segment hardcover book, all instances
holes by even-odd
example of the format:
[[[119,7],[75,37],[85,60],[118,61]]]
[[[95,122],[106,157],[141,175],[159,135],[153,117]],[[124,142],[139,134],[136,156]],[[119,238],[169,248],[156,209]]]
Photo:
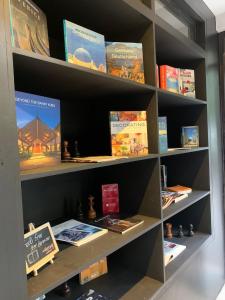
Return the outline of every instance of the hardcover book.
[[[169,190],[167,191],[175,192],[181,194],[187,193],[187,194],[192,192],[192,188],[184,186],[178,185],[170,187],[166,188]]]
[[[147,118],[146,111],[111,111],[110,114],[111,143],[112,151],[112,156],[133,156],[148,155],[148,147],[147,124]]]
[[[186,249],[186,246],[184,245],[177,244],[172,242],[164,241],[164,265],[166,266],[172,261]]]
[[[187,147],[191,148],[194,147],[199,147],[199,127],[197,126],[184,126],[186,127],[182,127],[182,147]]]
[[[16,112],[18,136],[18,144],[21,170],[26,170],[41,167],[53,166],[59,163],[61,159],[61,144],[60,121],[60,101],[55,99],[35,95],[21,92],[15,92],[16,104]]]
[[[119,191],[118,184],[105,184],[107,185],[102,185],[102,203],[103,215],[119,213]]]
[[[76,300],[109,300],[111,299],[99,293],[92,289],[89,289],[89,291],[82,294],[82,295],[75,299]]]
[[[165,165],[160,165],[160,169],[161,175],[160,173],[161,177],[161,187],[164,191],[167,187],[167,166]]]
[[[182,200],[188,197],[188,194],[186,193],[181,194],[181,193],[167,191],[163,191],[161,192],[162,200],[162,204],[163,202],[162,208],[164,209],[168,207],[173,203],[177,203]]]
[[[195,75],[194,70],[186,69],[180,69],[180,93],[186,96],[193,97],[195,97]]]
[[[140,83],[145,83],[144,74],[143,56],[142,43],[133,43],[111,42],[106,42],[106,52],[107,70],[109,74],[121,77],[122,78],[133,80]]]
[[[100,71],[101,72],[106,72],[105,42],[104,36],[100,34],[78,25],[68,21],[64,19],[64,30],[65,48],[66,58],[67,62],[81,66],[87,68]]]
[[[163,65],[161,66],[160,67],[160,88],[164,89],[171,92],[178,93],[179,93],[179,74],[180,70],[176,68],[167,65]]]
[[[109,231],[106,229],[100,228],[71,219],[71,220],[65,222],[55,226],[52,229],[56,240],[69,243],[76,246],[80,246],[89,242],[107,233]]]
[[[47,23],[46,17],[44,13],[40,9],[32,0],[10,0],[10,6],[11,28],[12,46],[37,53],[46,56],[50,56]]]
[[[162,153],[168,152],[168,148],[167,133],[167,117],[158,117],[158,121],[159,135],[159,152]]]
[[[107,262],[107,258],[106,257],[102,259],[91,265],[80,273],[79,276],[79,281],[81,285],[82,285],[105,274],[108,272]]]

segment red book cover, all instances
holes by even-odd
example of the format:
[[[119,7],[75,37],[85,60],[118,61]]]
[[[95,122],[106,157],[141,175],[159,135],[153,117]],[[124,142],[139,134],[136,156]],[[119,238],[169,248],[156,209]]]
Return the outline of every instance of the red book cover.
[[[103,213],[104,215],[112,213],[119,213],[119,193],[118,184],[105,184],[107,185],[102,185],[102,201]]]

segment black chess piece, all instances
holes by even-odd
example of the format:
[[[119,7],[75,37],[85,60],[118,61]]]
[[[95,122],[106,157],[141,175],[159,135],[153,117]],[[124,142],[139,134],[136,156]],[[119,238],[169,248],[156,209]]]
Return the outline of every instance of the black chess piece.
[[[74,157],[80,157],[80,154],[78,148],[78,142],[77,139],[74,143]]]
[[[190,237],[194,236],[193,225],[191,224],[189,225],[189,229],[188,236]]]
[[[59,294],[60,296],[65,297],[69,297],[71,294],[71,290],[67,282],[66,282],[60,287]]]
[[[82,206],[82,202],[80,201],[78,201],[77,206],[77,214],[76,214],[78,219],[81,220],[83,220],[84,216]]]
[[[178,233],[177,237],[179,238],[183,238],[184,236],[183,229],[182,225],[179,225],[178,229]]]

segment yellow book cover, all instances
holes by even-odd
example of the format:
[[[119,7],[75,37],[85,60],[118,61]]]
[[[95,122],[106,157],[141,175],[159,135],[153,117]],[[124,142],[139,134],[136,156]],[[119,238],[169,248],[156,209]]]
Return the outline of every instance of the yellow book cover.
[[[86,269],[82,271],[79,275],[79,280],[81,285],[82,285],[92,280],[101,276],[102,275],[107,273],[108,271],[107,262],[107,258],[104,258],[91,265]]]

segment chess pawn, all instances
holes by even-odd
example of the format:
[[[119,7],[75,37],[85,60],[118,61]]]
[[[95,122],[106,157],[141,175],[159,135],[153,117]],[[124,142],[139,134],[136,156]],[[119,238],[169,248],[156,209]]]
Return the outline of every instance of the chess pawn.
[[[95,219],[96,217],[96,212],[93,207],[94,203],[94,198],[91,194],[88,198],[89,200],[89,205],[88,218],[91,219]]]
[[[64,159],[66,160],[67,159],[71,158],[71,156],[69,152],[68,151],[68,141],[64,141],[63,146],[64,144],[63,158]]]
[[[74,157],[80,157],[80,154],[78,148],[78,141],[75,141],[74,144]]]
[[[183,238],[184,236],[183,229],[182,225],[179,225],[178,232],[177,238],[178,237],[179,238]]]
[[[60,289],[59,294],[60,296],[65,297],[69,297],[71,294],[71,290],[67,282],[65,282]]]
[[[172,224],[170,223],[166,223],[166,237],[169,239],[173,238],[172,229]]]
[[[189,225],[189,229],[188,236],[190,237],[194,236],[193,225],[191,224]]]

